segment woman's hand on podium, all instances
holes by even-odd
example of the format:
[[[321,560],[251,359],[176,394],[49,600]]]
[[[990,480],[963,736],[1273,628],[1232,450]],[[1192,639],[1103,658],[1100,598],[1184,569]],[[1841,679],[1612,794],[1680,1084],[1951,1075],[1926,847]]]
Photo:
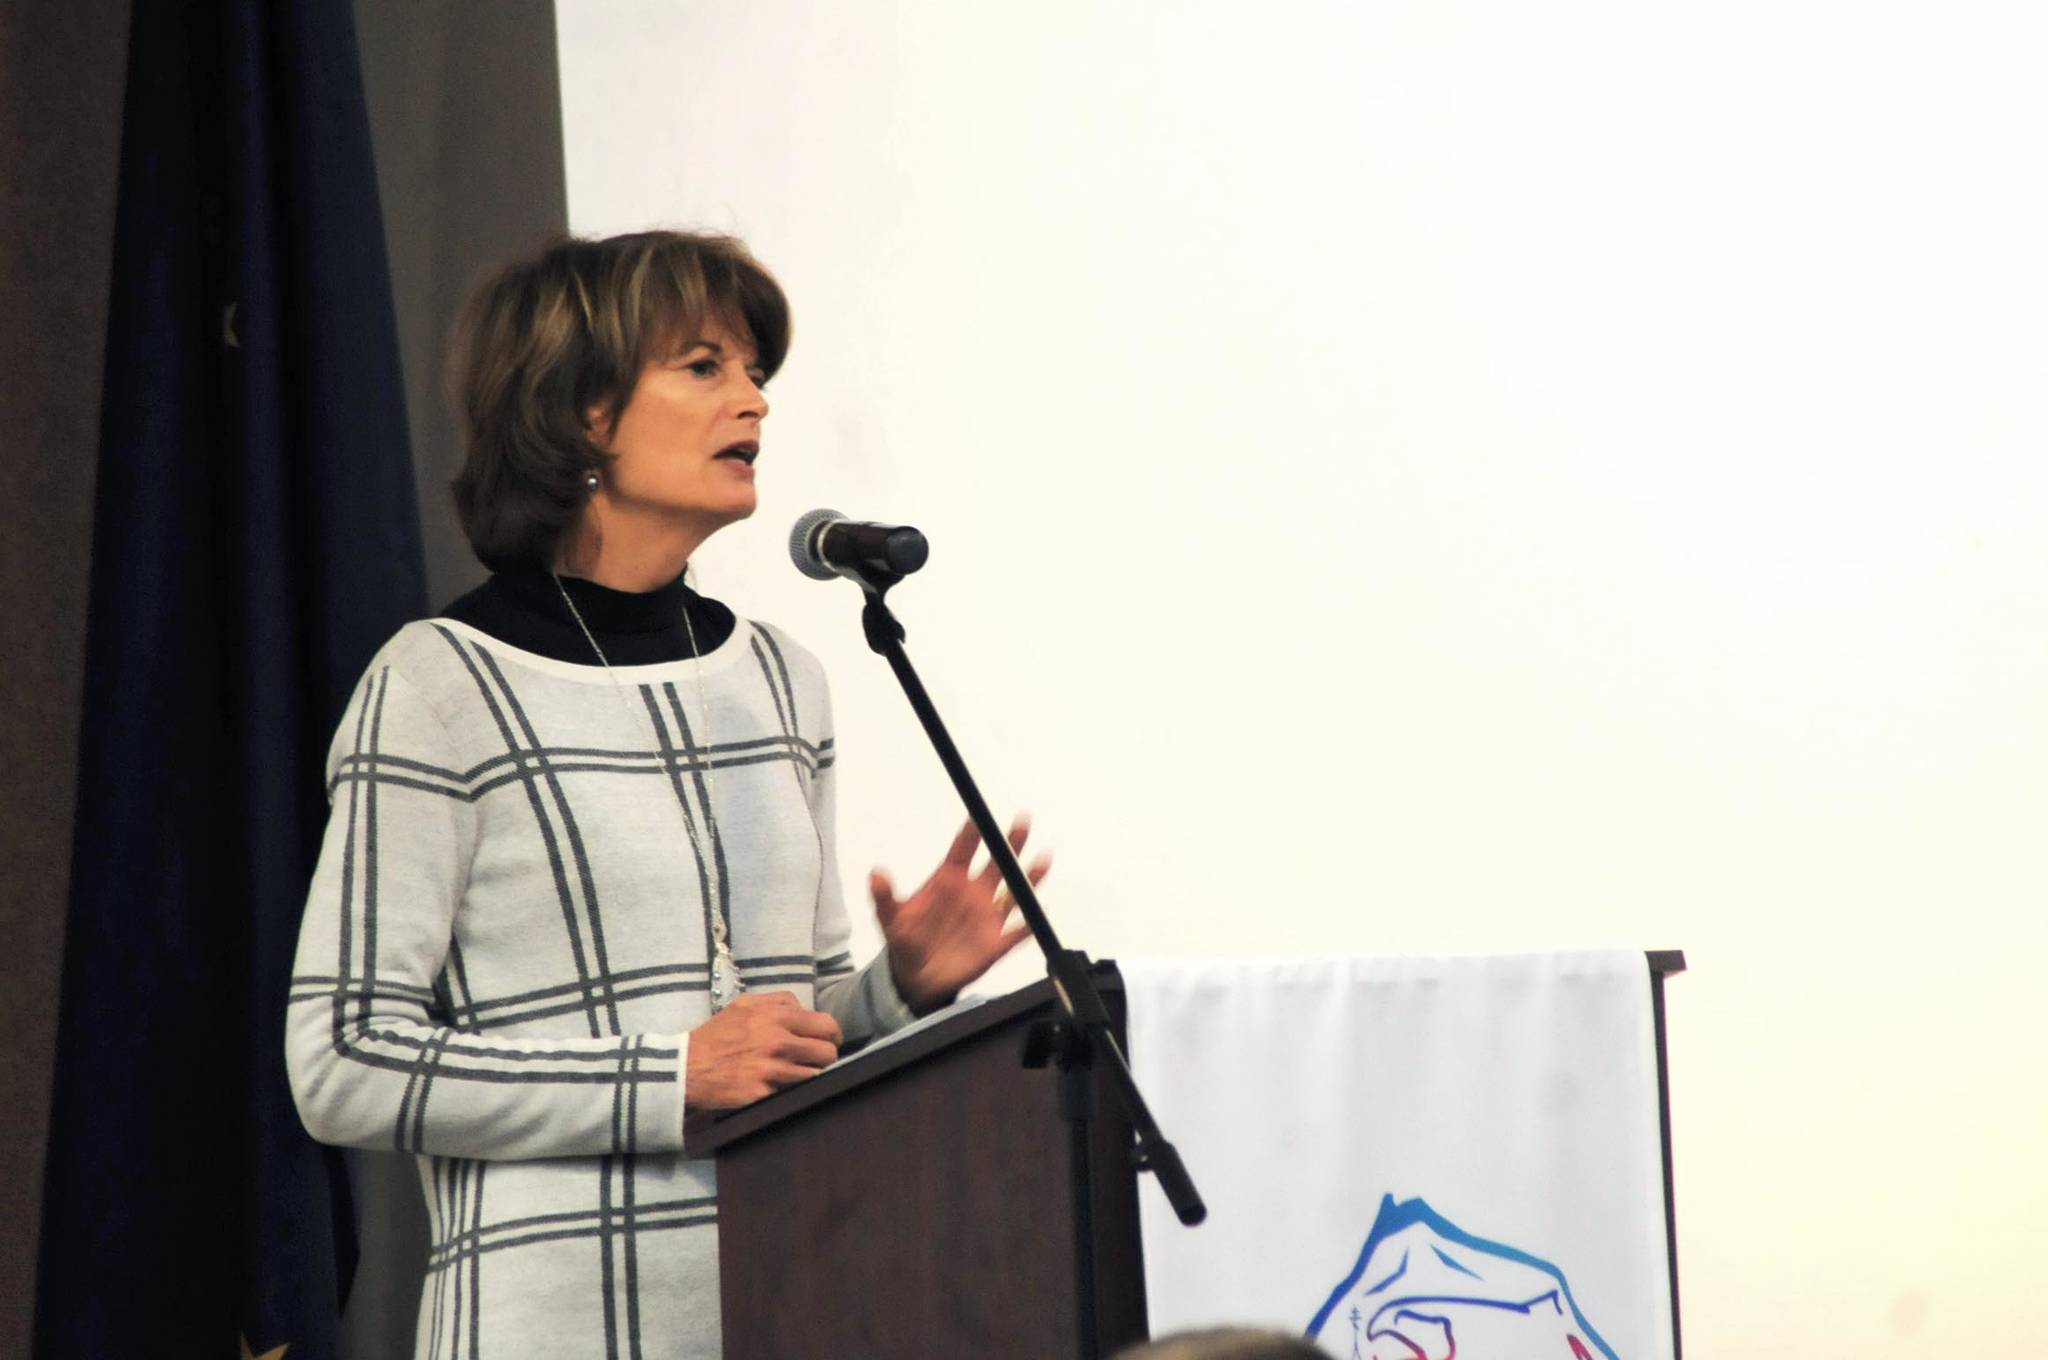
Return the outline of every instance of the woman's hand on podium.
[[[813,1076],[836,1059],[841,1036],[839,1023],[829,1014],[804,1008],[791,992],[743,993],[688,1036],[685,1083],[685,1110],[726,1109],[745,1105]]]
[[[1007,925],[1014,906],[993,861],[976,874],[969,871],[981,837],[970,819],[956,836],[942,863],[911,897],[898,901],[888,874],[879,868],[871,872],[869,886],[887,945],[888,962],[898,991],[914,1012],[924,1014],[950,1003],[959,990],[979,977],[1030,934],[1028,925]],[[1014,851],[1021,851],[1029,837],[1029,817],[1020,814],[1014,821],[1007,840]],[[1050,857],[1043,855],[1027,869],[1028,882],[1036,886],[1050,870]]]

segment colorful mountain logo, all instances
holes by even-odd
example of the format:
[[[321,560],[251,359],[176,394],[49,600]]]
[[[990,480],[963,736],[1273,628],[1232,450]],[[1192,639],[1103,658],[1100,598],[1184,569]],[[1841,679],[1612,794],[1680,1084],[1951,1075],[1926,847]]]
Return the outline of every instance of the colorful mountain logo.
[[[1398,1202],[1386,1195],[1354,1267],[1328,1298],[1307,1329],[1307,1336],[1335,1356],[1364,1360],[1619,1360],[1579,1309],[1559,1268],[1518,1249],[1472,1236],[1435,1212],[1422,1198]]]

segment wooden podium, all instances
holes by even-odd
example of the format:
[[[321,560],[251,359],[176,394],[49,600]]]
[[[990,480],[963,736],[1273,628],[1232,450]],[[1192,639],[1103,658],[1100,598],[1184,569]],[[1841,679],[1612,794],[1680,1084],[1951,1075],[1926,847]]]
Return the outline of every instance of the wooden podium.
[[[1102,1358],[1147,1334],[1131,1127],[1105,1074],[1084,1064],[1063,1070],[1057,1058],[1068,1033],[1049,981],[1041,981],[871,1049],[801,1085],[687,1130],[686,1154],[718,1158],[721,1285],[725,1360],[899,1360]],[[1121,978],[1104,962],[1094,972],[1121,1044],[1126,1019]]]

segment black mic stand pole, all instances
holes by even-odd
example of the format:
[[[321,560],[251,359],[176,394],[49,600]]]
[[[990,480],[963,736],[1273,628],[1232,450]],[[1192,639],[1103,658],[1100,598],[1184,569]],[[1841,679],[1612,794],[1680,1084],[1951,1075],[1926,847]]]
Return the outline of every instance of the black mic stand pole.
[[[866,597],[862,620],[868,645],[889,662],[1046,960],[1054,990],[1070,1021],[1063,1031],[1036,1037],[1025,1061],[1035,1066],[1052,1057],[1066,1076],[1066,1103],[1070,1118],[1085,1118],[1087,1072],[1092,1059],[1105,1064],[1129,1114],[1135,1135],[1134,1166],[1154,1174],[1180,1222],[1191,1227],[1204,1219],[1207,1211],[1175,1147],[1166,1140],[1152,1116],[1111,1029],[1108,1014],[1090,975],[1091,962],[1085,952],[1063,948],[1006,838],[987,805],[902,647],[905,631],[883,600],[887,590],[901,581],[901,576],[870,567],[861,580]]]

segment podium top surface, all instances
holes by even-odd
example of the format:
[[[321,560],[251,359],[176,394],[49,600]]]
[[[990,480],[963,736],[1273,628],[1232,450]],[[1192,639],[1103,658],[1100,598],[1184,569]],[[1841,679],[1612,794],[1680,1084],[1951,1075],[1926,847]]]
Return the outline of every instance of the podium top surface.
[[[711,1156],[723,1148],[977,1036],[1039,1008],[1059,1004],[1050,978],[968,1007],[895,1040],[884,1038],[817,1076],[741,1108],[686,1118],[684,1155],[693,1158]],[[1121,992],[1123,983],[1112,962],[1100,961],[1091,970],[1096,987],[1102,993]]]

